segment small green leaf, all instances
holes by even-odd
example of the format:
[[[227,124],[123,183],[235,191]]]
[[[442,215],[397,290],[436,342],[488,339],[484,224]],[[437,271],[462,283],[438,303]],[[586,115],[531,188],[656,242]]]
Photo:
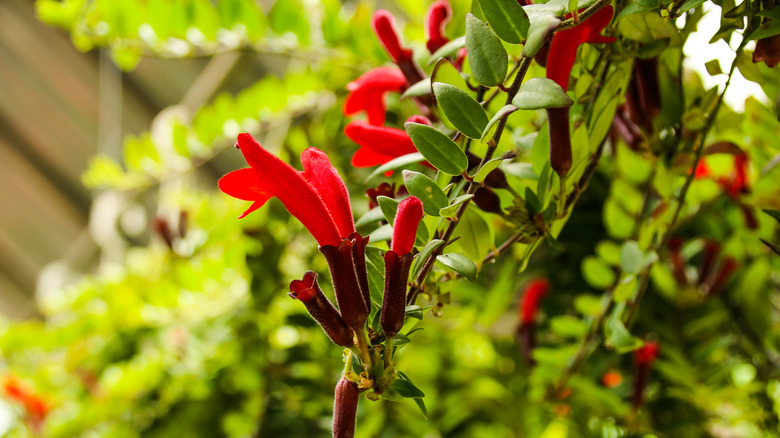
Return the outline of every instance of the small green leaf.
[[[722,74],[724,73],[721,67],[718,59],[713,59],[705,63],[705,67],[709,75],[713,76]]]
[[[425,157],[419,153],[411,153],[394,159],[380,166],[373,171],[371,173],[366,179],[366,181],[370,181],[379,176],[387,172],[403,168],[411,164],[420,162],[425,160]]]
[[[609,266],[597,258],[592,256],[588,256],[583,260],[582,267],[582,274],[588,284],[597,289],[605,289],[611,286],[615,280],[615,273]]]
[[[561,22],[555,15],[548,13],[541,13],[532,16],[527,34],[528,36],[522,52],[525,57],[533,57],[542,47],[547,39],[554,30]],[[563,8],[561,7],[561,13]]]
[[[550,108],[567,107],[572,105],[573,101],[559,85],[550,79],[538,77],[530,79],[522,84],[517,94],[513,99],[512,103],[517,107],[521,109],[532,110],[544,108]]]
[[[446,242],[440,239],[434,239],[429,242],[421,249],[419,254],[415,257],[410,276],[412,279],[416,278],[418,272],[422,265],[429,256],[440,246]]]
[[[475,182],[480,183],[485,180],[489,173],[496,169],[505,158],[503,157],[499,157],[490,160],[481,167],[478,172],[474,175],[473,180]]]
[[[398,392],[402,397],[407,398],[422,398],[426,396],[422,391],[409,381],[401,378],[394,380],[394,382],[389,386]]]
[[[633,294],[636,287],[637,281],[636,276],[632,274],[627,276],[621,280],[615,288],[613,294],[614,301],[619,303],[624,302],[630,298]]]
[[[520,109],[513,105],[506,105],[498,110],[485,127],[481,135],[480,140],[484,141],[488,135],[492,127],[502,118]]]
[[[465,154],[456,143],[445,134],[430,126],[411,122],[407,122],[404,126],[412,141],[420,152],[430,164],[445,173],[452,175],[459,175],[468,167],[468,160]]]
[[[449,201],[447,197],[441,189],[437,186],[435,182],[428,177],[418,172],[403,170],[403,177],[404,183],[411,195],[414,195],[422,201],[425,213],[432,216],[439,216],[439,211],[448,205]]]
[[[410,86],[410,87],[405,90],[401,96],[401,100],[408,97],[430,95],[431,91],[431,78],[425,78]]]
[[[462,204],[470,199],[475,195],[472,194],[467,194],[456,197],[450,204],[450,205],[440,210],[440,216],[450,218],[448,217],[453,217],[456,213],[461,204]]]
[[[362,216],[355,222],[355,227],[359,228],[363,226],[383,219],[384,215],[381,209],[373,208],[367,212]]]
[[[508,69],[508,59],[506,51],[497,35],[484,23],[469,12],[466,22],[466,45],[469,65],[475,79],[483,85],[490,87],[496,86],[505,80]]]
[[[456,86],[438,82],[434,82],[432,86],[436,99],[441,110],[456,129],[469,138],[479,139],[488,122],[488,117],[481,105],[476,100]]]
[[[627,273],[634,274],[639,273],[644,266],[645,257],[637,242],[633,241],[628,241],[621,247],[620,262],[622,271]]]
[[[560,252],[564,252],[565,251],[565,247],[554,237],[550,234],[545,234],[545,242],[552,248]]]
[[[530,187],[526,187],[525,194],[525,206],[528,213],[532,215],[540,213],[542,210],[542,206],[541,202],[536,194]]]
[[[643,345],[643,341],[631,335],[619,318],[619,313],[615,313],[607,322],[604,328],[606,337],[605,344],[607,347],[614,348],[618,353],[623,354],[635,350]]]
[[[428,414],[427,409],[424,402],[421,398],[415,398],[412,400],[414,400],[421,412],[425,419],[428,420]]]
[[[523,8],[516,0],[479,0],[480,6],[485,17],[488,22],[497,35],[503,40],[512,44],[520,44],[525,38],[527,34],[530,22],[528,17]]]
[[[377,202],[384,217],[388,223],[393,224],[394,220],[400,201],[386,196],[377,196]]]
[[[430,60],[428,64],[432,64],[441,58],[446,58],[456,54],[461,48],[465,47],[465,36],[461,36],[447,43],[432,54]]]
[[[477,271],[476,265],[470,258],[458,253],[450,253],[437,256],[437,261],[447,267],[448,267],[462,275],[470,281],[476,281]]]
[[[406,306],[405,311],[405,317],[412,318],[414,318],[420,320],[423,318],[423,309],[421,306],[417,305],[409,305],[411,306]]]
[[[779,223],[780,223],[780,210],[768,209],[762,209],[763,212],[769,215],[773,218]]]
[[[373,243],[390,240],[392,236],[392,232],[393,232],[391,224],[384,224],[369,234],[370,240]]]

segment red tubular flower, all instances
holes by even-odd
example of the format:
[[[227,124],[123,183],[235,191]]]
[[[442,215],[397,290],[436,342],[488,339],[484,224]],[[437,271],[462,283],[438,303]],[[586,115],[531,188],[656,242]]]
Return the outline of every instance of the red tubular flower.
[[[571,70],[574,64],[579,46],[584,43],[606,43],[615,41],[617,39],[600,35],[600,33],[612,19],[613,11],[611,5],[601,9],[591,16],[574,27],[557,32],[551,42],[547,60],[547,78],[553,80],[565,90],[567,89]],[[550,142],[550,162],[552,168],[562,180],[572,166],[572,156],[569,127],[569,108],[547,108]]]
[[[407,60],[412,58],[412,50],[404,48],[397,28],[394,16],[389,12],[385,10],[377,10],[374,14],[371,21],[371,26],[385,50],[395,63],[399,64]]]
[[[379,126],[384,125],[386,108],[384,102],[384,97],[387,92],[400,92],[406,88],[407,83],[402,71],[392,67],[380,67],[368,71],[356,80],[348,84],[347,88],[350,92],[345,101],[343,110],[344,114],[350,116],[362,111],[366,112],[369,124]]]
[[[347,191],[343,181],[324,153],[315,148],[308,148],[300,155],[305,171],[299,172],[266,150],[249,134],[239,134],[236,147],[240,149],[251,168],[239,169],[228,174],[219,180],[219,188],[225,193],[239,199],[253,201],[252,205],[238,218],[242,218],[263,205],[274,195],[284,204],[288,211],[302,223],[321,245],[338,245],[342,239],[354,232],[354,224]]]
[[[701,259],[698,270],[698,277],[697,284],[701,285],[710,277],[711,273],[721,249],[720,245],[718,242],[710,240],[705,240]]]
[[[450,41],[444,34],[444,27],[450,20],[452,16],[452,8],[447,0],[438,0],[429,7],[426,13],[425,20],[428,39],[426,46],[430,53],[432,54],[437,50]]]
[[[333,342],[339,346],[348,347],[353,345],[353,332],[347,325],[328,299],[322,292],[317,283],[317,274],[312,271],[307,271],[302,280],[293,280],[290,284],[290,296],[295,299],[299,300],[303,303],[310,314],[318,323]]]
[[[409,271],[413,257],[411,253],[419,223],[423,215],[423,206],[421,200],[411,195],[399,204],[393,227],[392,248],[385,255],[385,284],[382,311],[380,322],[386,337],[390,339],[396,335],[403,325],[405,314],[406,293]]]
[[[365,261],[365,250],[368,240],[357,233],[353,233],[336,245],[323,245],[319,248],[328,262],[339,310],[345,323],[361,337],[371,305]]]
[[[359,120],[349,122],[345,128],[346,136],[362,147],[352,157],[352,165],[356,167],[369,167],[386,163],[397,157],[418,152],[406,131],[399,129],[373,125]],[[413,116],[408,120],[418,123],[424,122],[430,126],[430,121],[422,116]]]
[[[359,397],[359,390],[357,384],[343,377],[342,377],[336,386],[335,393],[333,423],[333,438],[350,438],[354,437],[356,421],[356,414]]]
[[[738,261],[732,257],[726,257],[723,261],[717,273],[709,277],[704,285],[707,295],[715,295],[721,292],[728,284],[735,271],[736,271],[739,265]]]
[[[535,316],[542,298],[549,292],[550,285],[548,280],[544,278],[539,278],[531,281],[526,285],[520,309],[520,317],[522,325],[526,325],[533,324]]]
[[[643,346],[636,350],[634,355],[636,371],[632,399],[632,405],[635,410],[642,405],[644,397],[644,391],[649,381],[650,372],[653,362],[657,359],[659,352],[659,346],[658,342],[646,341]]]
[[[36,429],[40,427],[41,423],[47,415],[50,409],[48,403],[40,396],[36,394],[30,389],[22,384],[20,380],[11,374],[4,377],[2,386],[5,394],[8,398],[17,402],[21,403],[24,407],[31,425]]]

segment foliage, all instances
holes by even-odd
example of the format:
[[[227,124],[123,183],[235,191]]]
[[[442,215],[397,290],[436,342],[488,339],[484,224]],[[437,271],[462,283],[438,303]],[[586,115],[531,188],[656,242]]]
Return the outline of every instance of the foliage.
[[[683,46],[708,5],[721,13],[721,26],[713,41],[741,33],[734,62],[718,74],[731,79],[737,70],[774,98],[780,91],[778,69],[754,62],[746,42],[757,39],[756,52],[780,32],[780,20],[773,2],[558,1],[520,6],[513,0],[453,1],[445,45],[423,50],[424,5],[406,0],[392,4],[415,58],[387,49],[409,82],[404,95],[384,91],[375,97],[387,111],[382,131],[362,125],[376,146],[407,135],[420,154],[385,155],[379,169],[356,168],[349,159],[358,147],[341,133],[348,121],[341,111],[348,83],[388,60],[386,39],[372,38],[372,7],[362,2],[280,0],[267,5],[248,0],[115,1],[37,0],[40,19],[69,30],[78,49],[107,48],[121,68],[133,68],[145,56],[190,57],[243,49],[286,60],[284,77],[266,76],[234,94],[222,93],[191,114],[180,111],[161,115],[154,131],[126,139],[122,164],[102,155],[91,161],[83,182],[125,202],[110,227],[124,245],[119,264],[108,260],[73,284],[40,297],[41,320],[1,323],[2,372],[18,377],[48,403],[44,422],[33,425],[24,404],[8,396],[5,404],[16,420],[8,436],[329,436],[335,383],[360,373],[376,387],[362,386],[355,436],[540,436],[551,437],[630,436],[778,436],[780,399],[778,318],[780,182],[777,108],[750,97],[741,113],[723,103],[724,87],[706,88],[697,74],[684,68]],[[300,304],[286,295],[290,281],[311,270],[327,278],[328,266],[311,239],[276,200],[238,222],[246,203],[220,194],[206,163],[225,173],[238,167],[237,152],[229,148],[239,131],[255,133],[270,151],[291,164],[308,145],[325,150],[348,184],[360,234],[371,236],[366,256],[372,302],[382,303],[385,263],[401,186],[422,200],[425,216],[417,231],[404,326],[393,340],[381,336],[379,304],[372,307],[367,326],[377,353],[395,348],[392,367],[333,345]],[[119,219],[132,205],[146,208],[149,230],[143,237],[130,237]],[[539,276],[549,280],[549,293],[524,300],[524,287]],[[364,192],[381,182],[392,183],[372,199],[379,207],[370,210]],[[558,166],[562,132],[570,143],[568,168]],[[555,48],[559,34],[569,35],[575,50]],[[409,81],[418,65],[423,76]]]

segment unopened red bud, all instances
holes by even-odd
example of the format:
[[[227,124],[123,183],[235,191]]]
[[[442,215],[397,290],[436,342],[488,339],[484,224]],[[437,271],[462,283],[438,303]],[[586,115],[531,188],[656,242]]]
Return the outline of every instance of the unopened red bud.
[[[335,393],[333,421],[333,438],[353,438],[355,433],[356,415],[357,407],[359,399],[359,390],[357,384],[343,377],[336,385]]]
[[[768,67],[773,68],[780,63],[780,35],[776,35],[774,36],[760,39],[757,41],[755,49],[752,56],[753,63],[764,62]]]
[[[483,211],[490,213],[500,214],[503,212],[500,199],[493,189],[486,187],[480,187],[474,194],[473,200],[476,206]]]
[[[728,284],[732,276],[739,266],[737,260],[731,257],[727,257],[721,264],[720,268],[716,274],[710,277],[705,285],[707,291],[707,295],[714,295],[720,293]]]
[[[520,319],[522,324],[532,324],[542,298],[549,292],[550,284],[548,280],[544,278],[538,278],[530,281],[525,287],[519,311],[520,311]]]
[[[366,194],[369,198],[369,210],[374,208],[378,205],[377,196],[383,196],[394,198],[395,196],[395,184],[391,184],[383,181],[380,185],[375,188],[370,188],[366,190]]]
[[[430,6],[426,13],[425,21],[428,38],[426,46],[431,54],[450,41],[444,34],[444,27],[450,20],[452,16],[452,8],[447,0],[438,0]]]
[[[370,299],[365,261],[365,247],[368,242],[368,238],[364,238],[356,232],[341,241],[338,246],[326,245],[321,246],[320,250],[328,262],[337,301],[341,315],[346,324],[356,332],[362,332],[370,309]]]
[[[658,356],[659,352],[659,346],[657,342],[648,341],[634,353],[635,363],[635,373],[634,386],[632,396],[632,405],[635,410],[643,404],[644,398],[644,392],[649,380],[652,365]]]
[[[390,57],[398,64],[412,57],[412,51],[404,48],[402,43],[401,38],[396,26],[395,18],[389,11],[379,9],[375,12],[371,21],[371,25],[380,42]]]
[[[639,102],[642,113],[645,129],[650,131],[652,127],[651,122],[659,115],[661,108],[661,104],[660,89],[658,75],[658,57],[654,57],[646,59],[636,58],[634,64],[634,76],[632,80],[636,81]]]
[[[353,332],[346,324],[332,304],[322,292],[317,283],[317,274],[311,271],[307,271],[302,280],[295,280],[290,283],[290,296],[301,301],[305,306],[310,315],[314,318],[333,342],[339,346],[348,347],[353,345]]]
[[[169,248],[173,249],[173,236],[168,222],[166,219],[159,217],[155,217],[153,223],[153,228],[156,233],[160,236]]]
[[[427,117],[420,115],[411,115],[407,120],[407,122],[422,124],[429,126],[432,126],[432,122]]]
[[[705,240],[704,246],[698,272],[698,277],[697,284],[702,285],[710,276],[720,251],[720,245],[718,242],[710,240]]]
[[[547,108],[550,149],[550,161],[551,167],[559,176],[563,180],[571,168],[572,164],[572,151],[570,135],[569,107],[561,108]]]
[[[397,213],[393,225],[392,250],[400,256],[411,252],[414,245],[417,229],[420,221],[423,215],[423,208],[422,203],[417,197],[411,196],[399,203]]]
[[[392,250],[385,253],[385,282],[383,302],[380,320],[381,326],[387,339],[393,338],[401,329],[403,325],[405,316],[406,294],[408,282],[409,271],[413,257],[410,252],[400,256]]]

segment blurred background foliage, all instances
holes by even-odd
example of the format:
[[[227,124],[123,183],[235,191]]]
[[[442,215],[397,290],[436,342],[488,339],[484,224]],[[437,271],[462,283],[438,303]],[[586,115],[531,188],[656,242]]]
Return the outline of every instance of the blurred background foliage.
[[[276,200],[240,222],[234,218],[247,206],[216,191],[216,178],[245,164],[232,146],[238,132],[251,131],[268,149],[295,165],[302,149],[314,145],[326,151],[347,182],[357,218],[368,210],[365,181],[370,169],[355,169],[348,163],[356,146],[342,135],[345,122],[341,109],[347,83],[387,60],[368,25],[373,10],[381,5],[397,14],[407,42],[422,48],[425,3],[403,0],[394,3],[224,0],[139,1],[37,0],[39,19],[67,30],[78,50],[106,50],[120,68],[130,70],[149,57],[209,59],[211,93],[199,93],[198,81],[180,104],[161,110],[147,130],[125,138],[120,155],[98,154],[89,164],[81,180],[94,194],[90,229],[102,254],[96,266],[59,288],[38,291],[39,319],[0,322],[0,371],[46,405],[38,418],[13,396],[0,400],[7,437],[329,436],[334,385],[343,369],[341,355],[299,304],[286,295],[289,282],[310,268],[325,277],[326,265],[313,240]],[[693,180],[677,231],[679,262],[673,262],[665,247],[660,254],[646,249],[662,221],[642,220],[651,206],[663,217],[664,202],[646,205],[649,191],[670,199],[685,178],[691,153],[646,155],[614,139],[558,239],[565,251],[540,244],[525,270],[521,270],[529,245],[517,245],[495,263],[485,263],[475,284],[461,278],[440,283],[437,294],[423,297],[421,304],[431,304],[411,342],[397,355],[398,365],[426,395],[427,420],[412,402],[360,401],[357,436],[535,437],[702,436],[729,437],[777,436],[780,407],[779,257],[758,239],[779,243],[778,223],[760,209],[780,209],[780,181],[777,108],[750,97],[742,114],[722,107],[706,143],[733,142],[750,155],[750,193],[730,197],[718,180],[734,172],[733,155],[713,154],[706,159],[712,177]],[[628,331],[618,322],[562,391],[550,392],[583,342],[608,290],[621,310],[629,301],[642,269],[651,269],[649,288]],[[536,112],[513,115],[501,149],[517,151],[520,161],[506,170],[518,191],[537,184],[540,154],[532,136],[541,128]],[[524,284],[536,277],[547,277],[552,285],[537,323],[536,367],[528,366],[517,345],[517,308]],[[693,129],[717,94],[687,70],[679,90],[666,83],[664,101],[678,104],[663,113]],[[459,248],[476,259],[514,233],[500,217],[473,210]],[[639,412],[630,406],[636,364],[630,352],[642,343],[638,338],[658,341],[662,347]],[[715,267],[732,258],[739,267],[714,291],[702,288],[699,271],[710,242],[718,242]],[[769,97],[777,96],[780,77],[775,69],[746,61],[738,65],[745,76],[760,83]],[[682,43],[670,44],[660,55],[670,84],[681,66]],[[452,1],[455,16],[446,33],[461,36],[470,1]],[[413,104],[390,96],[389,124],[401,125]],[[588,91],[589,82],[582,78],[575,93]],[[544,76],[544,70],[534,65],[528,77]],[[594,60],[598,52],[585,48],[582,57]],[[690,27],[697,18],[695,10],[688,17]],[[589,135],[583,128],[574,139]]]

